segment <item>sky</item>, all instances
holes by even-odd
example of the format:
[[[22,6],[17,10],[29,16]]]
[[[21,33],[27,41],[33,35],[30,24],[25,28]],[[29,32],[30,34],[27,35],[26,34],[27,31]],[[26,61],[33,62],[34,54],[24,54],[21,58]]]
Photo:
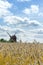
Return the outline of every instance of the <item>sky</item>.
[[[14,33],[17,37],[18,42],[19,41],[22,40],[24,42],[30,42],[34,40],[35,40],[39,42],[43,42],[43,0],[0,0],[0,39],[3,38],[7,40],[9,40],[9,34],[8,36],[7,31],[10,35],[14,35]]]

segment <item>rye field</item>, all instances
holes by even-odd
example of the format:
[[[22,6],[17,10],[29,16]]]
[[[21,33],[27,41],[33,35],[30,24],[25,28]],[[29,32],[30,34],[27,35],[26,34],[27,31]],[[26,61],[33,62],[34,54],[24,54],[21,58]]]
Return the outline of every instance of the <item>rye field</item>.
[[[43,44],[35,43],[31,43],[33,44],[29,43],[1,43],[0,41],[0,65],[43,65]]]

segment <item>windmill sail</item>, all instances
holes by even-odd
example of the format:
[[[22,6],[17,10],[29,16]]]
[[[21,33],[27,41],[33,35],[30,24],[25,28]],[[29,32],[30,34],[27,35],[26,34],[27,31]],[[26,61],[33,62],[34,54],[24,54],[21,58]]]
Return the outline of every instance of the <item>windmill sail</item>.
[[[9,36],[10,37],[12,36],[7,32],[7,33]]]
[[[7,31],[8,36],[9,35],[11,43],[12,42],[16,42],[16,35],[12,35],[12,37]]]

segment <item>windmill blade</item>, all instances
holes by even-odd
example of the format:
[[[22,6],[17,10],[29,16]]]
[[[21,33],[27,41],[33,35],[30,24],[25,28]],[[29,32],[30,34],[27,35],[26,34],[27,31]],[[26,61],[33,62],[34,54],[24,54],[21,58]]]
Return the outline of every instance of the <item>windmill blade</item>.
[[[11,37],[11,35],[6,31],[9,36]]]

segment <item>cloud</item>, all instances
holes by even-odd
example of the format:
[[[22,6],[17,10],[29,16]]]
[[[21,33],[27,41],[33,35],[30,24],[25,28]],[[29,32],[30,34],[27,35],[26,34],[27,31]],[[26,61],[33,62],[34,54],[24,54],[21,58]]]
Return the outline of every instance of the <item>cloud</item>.
[[[1,26],[0,24],[0,38],[3,38],[9,40],[9,34],[8,36],[7,32],[11,35],[16,34],[17,36],[17,39],[21,38],[19,37],[18,36],[24,37],[23,36],[25,32],[23,29],[19,28],[14,28],[6,26]],[[23,35],[20,35],[21,34]]]
[[[42,16],[43,18],[43,12],[39,12],[38,16]]]
[[[34,13],[38,13],[39,11],[39,6],[37,5],[31,5],[31,12]]]
[[[23,23],[27,21],[28,19],[28,21],[30,20],[26,17],[22,17],[24,18],[18,16],[10,15],[11,16],[7,16],[4,18],[4,22],[8,23],[9,24],[13,24],[22,23],[23,21]]]
[[[12,35],[16,33],[17,36],[17,40],[22,40],[22,41],[26,41],[29,42],[31,40],[31,41],[34,40],[35,37],[38,32],[40,29],[30,29],[29,30],[28,29],[26,30],[21,27],[18,27],[18,25],[17,25],[17,28],[15,28],[11,26],[11,27],[8,27],[8,26],[2,26],[0,25],[0,27],[2,30],[6,30],[6,31],[4,31],[4,33],[2,32],[2,34],[1,35],[3,35],[3,37],[4,39],[9,39],[9,37],[6,32],[6,34],[3,34],[7,31]],[[6,37],[4,37],[4,35],[6,35]],[[32,22],[30,22],[30,25]],[[36,22],[35,22],[36,25]],[[38,23],[39,26],[39,23]],[[1,36],[2,39],[2,36]],[[27,23],[28,24],[28,23]],[[29,25],[28,26],[29,26]],[[27,26],[26,27],[27,27]]]
[[[32,0],[16,0],[19,2],[27,2]]]
[[[37,38],[37,35],[43,33],[43,31],[39,31],[42,30],[40,28],[42,25],[40,22],[34,19],[30,19],[29,17],[22,17],[23,15],[20,17],[19,15],[17,16],[12,13],[9,9],[13,8],[12,7],[12,4],[10,3],[6,0],[0,0],[0,18],[3,18],[3,21],[6,25],[1,26],[0,24],[0,37],[2,37],[6,39],[9,39],[9,37],[6,32],[7,31],[12,35],[16,33],[17,37],[17,39],[18,37],[20,41],[20,39],[24,41],[29,41],[34,39],[36,35]],[[28,14],[26,15],[31,14],[38,14],[39,10],[39,6],[37,5],[31,5],[31,7],[29,8],[25,8],[23,11],[23,13]],[[19,0],[22,2],[27,1],[31,1],[29,0]],[[41,12],[40,15],[42,15]],[[36,28],[37,26],[37,30]],[[8,24],[10,25],[7,25]],[[33,29],[33,27],[34,27],[34,28]],[[43,28],[43,27],[42,26],[42,28]],[[4,31],[4,32],[3,33],[3,31]]]
[[[30,24],[33,24],[33,23],[36,24],[37,23],[37,24],[40,24],[37,21],[33,20],[32,21],[28,19],[27,17],[24,17],[24,18],[18,16],[15,16],[12,14],[12,12],[9,11],[9,8],[11,8],[12,7],[12,4],[7,1],[4,1],[3,0],[2,1],[0,0],[1,4],[0,4],[0,17],[2,16],[3,17],[4,22],[8,23],[8,24],[17,24],[17,23],[26,22]],[[38,6],[37,5],[31,5],[31,8],[29,9],[24,10],[28,12],[23,12],[29,14],[31,11],[35,13],[35,12],[38,12]],[[3,6],[2,5],[3,5]],[[35,9],[36,8],[36,9]],[[36,22],[36,23],[35,23]]]
[[[19,27],[18,24],[16,23],[17,24],[17,28],[11,26],[2,26],[0,25],[1,30],[2,29],[2,31],[6,32],[7,30],[11,35],[16,33],[17,36],[17,39],[19,39],[19,40],[21,39],[22,41],[28,41],[34,39],[34,35],[36,35],[37,32],[35,33],[35,30],[33,31],[33,29],[29,29],[29,30],[28,29],[26,30],[22,28],[25,25],[25,23],[24,24],[20,24],[20,25],[23,25]],[[38,26],[40,26],[40,23],[38,21],[35,20],[30,20],[26,17],[25,18],[20,18],[20,23],[22,23],[22,22],[27,22],[28,28],[30,24],[32,24],[31,26],[33,26],[33,24],[37,24]],[[7,35],[7,33],[6,33],[6,37],[7,37],[6,39],[8,38],[9,39],[9,36]],[[19,17],[17,17],[17,21],[19,19]],[[27,27],[26,25],[25,27]],[[32,30],[31,32],[30,30]],[[9,22],[8,22],[10,24]],[[34,34],[33,33],[34,32]],[[30,39],[28,40],[28,39]],[[19,21],[18,22],[19,22]],[[13,23],[14,24],[14,23]],[[4,34],[3,34],[4,35]],[[8,36],[8,37],[7,36]]]
[[[8,15],[11,14],[9,10],[12,6],[12,4],[7,1],[1,0],[0,1],[0,18]]]
[[[41,22],[40,24],[37,20],[30,20],[29,23],[30,25],[35,27],[36,26],[41,26]]]
[[[11,16],[7,16],[4,18],[4,22],[5,22],[9,25],[14,27],[15,29],[15,27],[18,28],[24,29],[22,28],[26,29],[28,26],[28,30],[30,28],[34,28],[42,26],[42,25],[39,21],[35,20],[32,20],[27,17],[23,17],[25,18],[21,17],[12,15]]]
[[[25,8],[23,11],[23,13],[28,14],[26,15],[34,13],[37,14],[39,11],[39,6],[37,5],[31,5],[31,7],[29,8]]]
[[[23,11],[23,13],[27,14],[27,15],[31,13],[29,8],[25,8]]]
[[[16,34],[21,33],[25,33],[25,31],[23,29],[19,28],[13,28],[9,26],[3,26],[5,25],[1,26],[0,24],[0,31],[4,32],[2,31],[7,32],[11,32]]]
[[[2,8],[7,9],[11,7],[11,4],[9,2],[0,0],[0,8]]]
[[[3,31],[1,32],[5,31],[4,32],[9,31],[11,31],[13,29],[9,26],[5,25],[1,26],[3,25],[0,25],[0,31]]]
[[[10,24],[16,24],[22,21],[25,21],[20,17],[12,15],[8,16],[7,15],[4,19],[4,22],[6,22]]]
[[[23,29],[19,28],[15,28],[15,30],[14,30],[16,34],[21,33],[25,33],[25,31]]]
[[[43,38],[43,29],[42,28],[37,28],[37,29],[29,29],[29,30],[25,30],[25,33],[24,34],[23,33],[19,33],[19,36],[20,38],[19,39],[21,39],[22,41],[26,41],[26,42],[33,41],[35,38],[37,41],[43,42],[41,40]],[[24,34],[26,34],[24,35]],[[40,30],[41,30],[41,31]],[[42,33],[42,34],[41,34]],[[22,36],[23,35],[23,36]],[[40,40],[39,39],[40,39]]]
[[[6,31],[9,31],[11,28],[7,26],[2,25],[4,26],[0,25],[0,40],[2,38],[6,40],[9,40],[9,36],[8,36]]]
[[[37,32],[39,33],[37,34],[43,34],[43,31],[41,30]]]

